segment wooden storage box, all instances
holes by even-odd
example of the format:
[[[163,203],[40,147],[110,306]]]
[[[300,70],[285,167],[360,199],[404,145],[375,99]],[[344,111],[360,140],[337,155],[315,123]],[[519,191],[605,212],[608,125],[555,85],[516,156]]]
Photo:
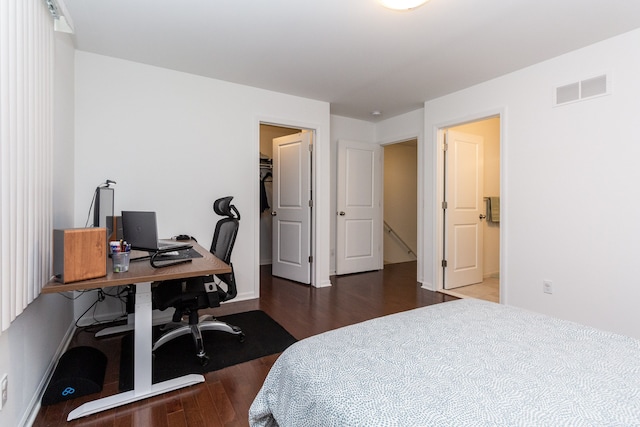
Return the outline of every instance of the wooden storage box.
[[[107,246],[107,228],[79,228],[75,229],[54,229],[53,266],[56,281],[67,283],[106,276]]]

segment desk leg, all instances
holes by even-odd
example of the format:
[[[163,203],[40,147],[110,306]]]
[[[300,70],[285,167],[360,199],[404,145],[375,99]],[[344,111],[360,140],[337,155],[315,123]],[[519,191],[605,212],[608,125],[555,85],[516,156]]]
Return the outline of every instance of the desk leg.
[[[152,306],[151,283],[145,282],[146,283],[137,284],[135,290],[135,302],[134,361],[134,391],[138,394],[146,394],[150,390],[152,382],[152,354],[150,350],[152,347]],[[141,331],[149,331],[149,333],[138,333]]]
[[[67,419],[68,421],[137,401],[188,386],[203,382],[205,378],[201,375],[192,374],[155,384],[152,384],[152,319],[151,282],[136,284],[135,320],[134,365],[134,390],[107,397],[86,403],[70,412]]]

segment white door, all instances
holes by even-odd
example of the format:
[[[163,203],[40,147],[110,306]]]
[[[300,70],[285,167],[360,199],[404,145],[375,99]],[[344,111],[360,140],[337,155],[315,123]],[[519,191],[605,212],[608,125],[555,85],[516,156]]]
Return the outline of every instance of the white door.
[[[338,144],[337,201],[336,274],[345,274],[364,271],[377,270],[382,269],[382,207],[381,203],[382,183],[382,150],[380,145],[340,140]]]
[[[444,288],[449,289],[481,282],[483,278],[483,221],[484,217],[483,186],[484,179],[483,170],[483,137],[449,130],[446,135],[445,172],[445,254],[446,266],[444,270]]]
[[[311,197],[311,180],[310,182],[312,131],[303,131],[299,133],[273,139],[273,186],[272,227],[273,231],[272,246],[272,275],[303,283],[310,284],[310,262],[311,242],[310,235],[311,209],[310,205]]]

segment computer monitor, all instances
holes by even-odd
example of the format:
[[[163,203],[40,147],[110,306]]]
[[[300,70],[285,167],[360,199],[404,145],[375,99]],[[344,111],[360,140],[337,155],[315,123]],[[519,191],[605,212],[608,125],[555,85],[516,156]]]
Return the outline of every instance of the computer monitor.
[[[107,217],[114,217],[114,189],[107,187],[98,187],[96,190],[96,197],[94,207],[93,223],[94,227],[98,227],[113,228],[107,226]]]

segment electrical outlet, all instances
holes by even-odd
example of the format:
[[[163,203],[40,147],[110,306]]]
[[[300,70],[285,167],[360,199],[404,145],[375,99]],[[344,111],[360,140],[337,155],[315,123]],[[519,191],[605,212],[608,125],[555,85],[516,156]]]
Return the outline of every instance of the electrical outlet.
[[[7,401],[8,395],[8,374],[4,374],[1,379],[0,382],[1,397],[0,402],[0,410],[4,407]]]
[[[549,280],[543,280],[543,292],[549,294],[553,294],[553,282]]]

